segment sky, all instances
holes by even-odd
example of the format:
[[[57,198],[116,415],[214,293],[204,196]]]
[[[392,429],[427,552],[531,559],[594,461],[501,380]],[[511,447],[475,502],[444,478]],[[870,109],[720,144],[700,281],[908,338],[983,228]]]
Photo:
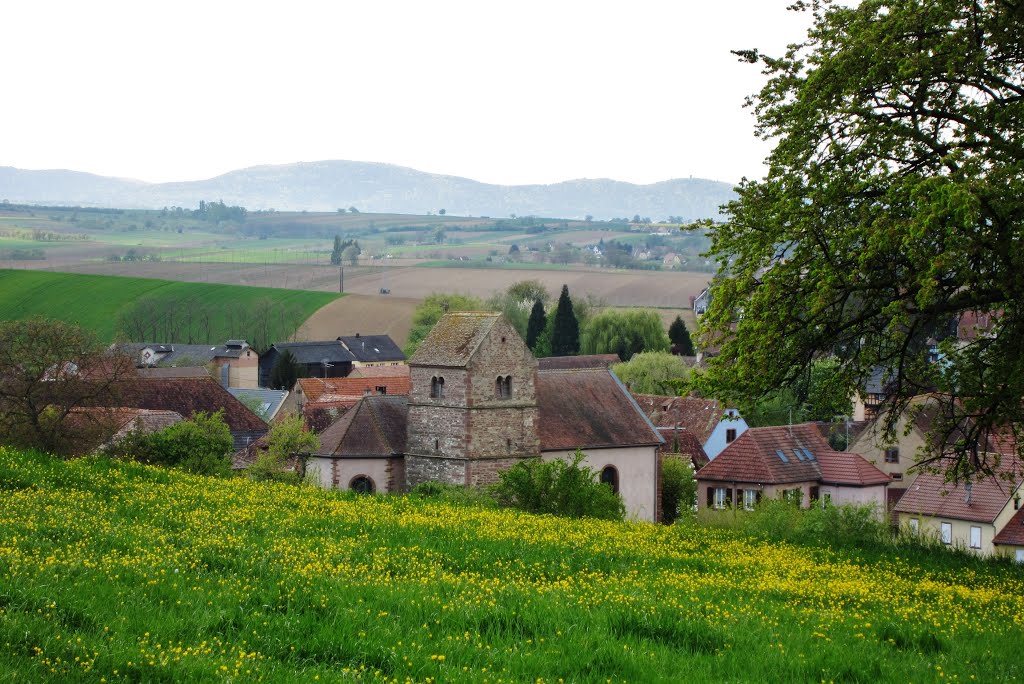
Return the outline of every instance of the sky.
[[[755,138],[753,113],[742,102],[765,81],[758,66],[739,63],[730,50],[756,47],[772,55],[804,37],[810,17],[784,9],[792,0],[535,1],[531,0],[304,2],[220,1],[131,2],[31,0],[2,6],[0,137],[0,165],[34,170],[60,168],[154,182],[201,180],[247,166],[339,159],[382,162],[502,184],[550,183],[579,178],[611,178],[640,184],[689,177],[735,182],[762,176],[769,143]]]

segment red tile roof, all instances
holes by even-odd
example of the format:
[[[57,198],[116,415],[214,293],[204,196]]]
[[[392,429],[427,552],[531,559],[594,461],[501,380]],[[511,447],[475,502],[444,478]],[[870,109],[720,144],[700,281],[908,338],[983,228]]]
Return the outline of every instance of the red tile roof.
[[[635,399],[652,423],[658,427],[683,427],[693,434],[704,444],[725,415],[725,409],[717,400],[688,397],[671,397],[654,395],[634,394]]]
[[[657,428],[665,443],[660,452],[664,453],[679,453],[689,457],[696,470],[706,466],[710,461],[701,443],[694,434],[685,429],[686,428]]]
[[[404,366],[404,374],[347,376],[342,378],[299,378],[298,383],[307,405],[314,403],[320,408],[323,403],[339,402],[353,404],[364,396],[377,393],[376,387],[386,387],[386,395],[409,396],[411,389],[411,380],[408,366]]]
[[[452,367],[465,367],[481,343],[501,316],[498,312],[454,312],[443,315],[409,360],[409,365],[418,365]]]
[[[1020,505],[1019,509],[1006,525],[996,535],[992,542],[997,545],[1007,545],[1024,546],[1024,505]]]
[[[539,436],[542,451],[649,445],[662,445],[662,439],[633,400],[628,391],[608,369],[555,370],[538,371],[536,388],[539,419]]]
[[[1008,457],[995,470],[995,474],[977,480],[970,484],[970,502],[967,495],[968,486],[963,480],[957,483],[947,482],[943,473],[921,472],[893,510],[900,513],[917,514],[978,522],[992,523],[998,514],[1005,506],[1024,477],[1024,466],[1014,457]],[[944,470],[942,461],[935,464],[940,470]]]
[[[695,476],[702,480],[749,482],[764,484],[781,484],[799,482],[812,482],[857,487],[887,485],[890,481],[889,476],[866,461],[861,455],[851,452],[837,452],[832,449],[815,424],[750,428],[728,446]],[[813,459],[806,456],[809,451]],[[778,455],[781,450],[784,459]]]
[[[188,419],[198,412],[212,413],[223,409],[225,421],[233,433],[246,432],[267,432],[268,425],[210,377],[202,378],[155,378],[126,380],[117,383],[115,390],[121,407],[175,411]]]
[[[350,457],[395,456],[405,454],[408,417],[408,401],[406,397],[378,396],[363,397],[354,407],[339,418],[320,434],[320,446],[315,455],[322,456]]]

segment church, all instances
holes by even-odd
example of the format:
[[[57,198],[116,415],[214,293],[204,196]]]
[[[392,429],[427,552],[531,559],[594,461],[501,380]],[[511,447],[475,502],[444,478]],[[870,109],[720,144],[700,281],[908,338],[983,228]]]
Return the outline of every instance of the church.
[[[422,482],[435,481],[474,487],[496,483],[500,471],[528,458],[568,458],[579,448],[586,453],[585,463],[622,496],[629,518],[652,521],[660,518],[660,446],[665,442],[622,383],[606,367],[543,370],[515,329],[500,313],[480,312],[445,313],[409,360],[412,387],[409,397],[376,395],[364,397],[320,435],[321,448],[307,460],[307,472],[315,473],[323,487],[378,493],[403,492]]]

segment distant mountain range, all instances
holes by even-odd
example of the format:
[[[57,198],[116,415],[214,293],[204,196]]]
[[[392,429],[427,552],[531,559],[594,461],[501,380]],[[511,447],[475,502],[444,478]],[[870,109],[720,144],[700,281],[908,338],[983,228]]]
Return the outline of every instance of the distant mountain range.
[[[0,199],[14,203],[129,208],[196,207],[200,200],[218,200],[252,209],[327,211],[356,206],[360,211],[419,214],[445,209],[448,214],[498,217],[512,214],[565,218],[584,218],[587,214],[599,219],[640,216],[658,220],[677,215],[685,220],[718,216],[718,207],[735,196],[730,184],[702,179],[673,179],[645,186],[605,179],[581,179],[546,185],[492,185],[459,177],[427,173],[390,164],[347,161],[322,161],[245,168],[202,181],[151,183],[65,170],[39,171],[0,167]]]

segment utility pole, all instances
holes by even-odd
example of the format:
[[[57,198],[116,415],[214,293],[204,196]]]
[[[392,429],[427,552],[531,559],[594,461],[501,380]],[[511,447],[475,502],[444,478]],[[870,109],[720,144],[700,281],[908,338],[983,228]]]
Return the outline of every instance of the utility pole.
[[[344,293],[344,265],[340,264],[340,269],[339,293]]]

